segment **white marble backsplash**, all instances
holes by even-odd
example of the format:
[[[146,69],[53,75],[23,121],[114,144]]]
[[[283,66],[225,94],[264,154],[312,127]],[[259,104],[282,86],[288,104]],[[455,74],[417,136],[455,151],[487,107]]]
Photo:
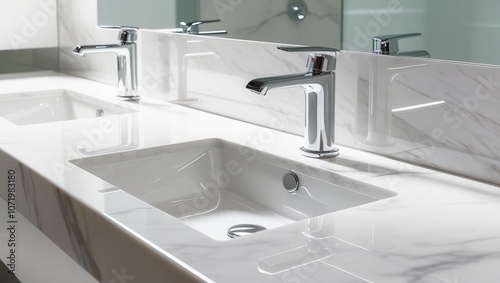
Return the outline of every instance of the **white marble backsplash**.
[[[500,119],[495,110],[500,106],[500,68],[493,66],[423,59],[391,58],[362,53],[343,51],[337,66],[336,111],[336,143],[373,152],[399,159],[495,184],[500,184],[500,147],[497,141],[500,136]],[[139,35],[140,58],[141,66],[140,84],[145,94],[205,111],[299,135],[303,135],[304,115],[304,95],[301,89],[272,90],[266,97],[259,96],[245,89],[246,82],[258,77],[295,73],[305,71],[306,54],[288,54],[276,49],[279,44],[253,42],[213,37],[199,37],[156,31],[142,30]],[[76,44],[110,43],[116,41],[116,32],[96,29],[96,6],[94,0],[81,5],[76,2],[59,3],[60,26],[61,68],[63,72],[110,84],[116,84],[116,61],[113,55],[98,55],[81,58],[71,54],[71,48]],[[387,124],[391,126],[382,129],[376,126],[372,132],[393,143],[383,145],[366,142],[369,127]],[[376,104],[369,104],[370,86],[378,93],[385,93],[385,100],[379,99]],[[369,107],[380,117],[377,123],[369,122]],[[369,71],[375,68],[378,77],[374,85]]]
[[[500,134],[500,118],[495,110],[500,104],[500,68],[493,66],[423,59],[395,58],[384,60],[386,71],[379,69],[379,74],[386,75],[387,81],[375,89],[390,96],[391,120],[391,131],[395,144],[383,146],[367,146],[363,143],[368,131],[368,97],[370,82],[367,62],[373,62],[382,57],[369,54],[358,54],[358,60],[366,65],[360,63],[358,75],[358,100],[357,147],[380,153],[386,153],[393,148],[388,156],[438,169],[497,184],[500,184],[500,148],[497,141]],[[407,142],[412,142],[398,150],[393,150]]]
[[[296,73],[304,71],[307,54],[286,53],[277,49],[278,44],[253,42],[205,37],[201,38],[188,35],[179,35],[164,33],[147,32],[142,31],[143,38],[147,38],[143,45],[143,86],[147,92],[166,100],[229,117],[258,124],[267,127],[285,130],[298,135],[303,135],[304,105],[304,95],[301,89],[274,90],[264,97],[251,92],[245,88],[246,84],[254,78],[289,73]],[[354,116],[345,111],[345,115],[338,115],[339,119],[346,117],[351,120],[342,123],[347,124],[353,123]]]

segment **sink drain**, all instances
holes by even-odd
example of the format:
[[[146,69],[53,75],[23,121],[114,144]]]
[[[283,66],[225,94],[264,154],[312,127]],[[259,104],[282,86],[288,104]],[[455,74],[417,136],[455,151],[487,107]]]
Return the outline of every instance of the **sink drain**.
[[[264,230],[266,230],[266,228],[262,226],[253,224],[239,224],[230,227],[227,232],[227,236],[231,238],[236,238],[255,233]]]
[[[104,116],[104,110],[102,109],[97,109],[96,112],[96,117],[100,117]]]
[[[289,193],[293,193],[298,190],[299,186],[299,179],[297,175],[293,172],[289,172],[285,174],[283,178],[283,185],[285,188]]]

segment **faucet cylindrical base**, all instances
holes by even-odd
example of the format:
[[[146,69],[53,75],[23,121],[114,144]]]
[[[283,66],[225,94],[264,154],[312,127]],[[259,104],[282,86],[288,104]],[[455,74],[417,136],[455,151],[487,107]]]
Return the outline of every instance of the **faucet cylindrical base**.
[[[312,151],[308,150],[304,147],[301,147],[302,155],[307,157],[314,158],[322,158],[320,159],[326,158],[330,158],[338,156],[340,152],[338,148],[334,148],[333,150],[327,151]]]
[[[142,98],[141,97],[140,95],[132,96],[121,96],[120,95],[116,96],[118,99],[126,101],[138,101]]]

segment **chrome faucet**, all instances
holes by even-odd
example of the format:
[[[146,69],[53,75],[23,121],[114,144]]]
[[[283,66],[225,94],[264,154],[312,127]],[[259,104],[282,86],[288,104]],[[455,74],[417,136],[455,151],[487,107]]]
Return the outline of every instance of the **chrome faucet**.
[[[335,75],[336,61],[340,51],[338,49],[322,47],[278,47],[278,49],[289,52],[308,52],[309,56],[307,64],[307,73],[262,78],[254,79],[247,84],[246,88],[261,95],[266,95],[269,90],[274,88],[301,87],[304,89],[306,96],[305,124],[304,145],[301,149],[303,155],[315,158],[326,158],[338,156],[339,152],[334,143],[335,111]]]
[[[361,140],[361,143],[366,145],[384,147],[393,145],[395,142],[391,132],[392,120],[392,91],[391,84],[394,79],[399,73],[409,69],[413,69],[427,66],[426,62],[409,63],[405,60],[393,60],[379,56],[371,56],[369,62],[368,110],[368,130],[366,138]],[[405,38],[422,35],[419,33],[407,33],[405,34],[384,35],[373,37],[373,53],[382,55],[397,56],[420,57],[430,58],[430,53],[424,50],[404,51],[399,51],[399,40]]]
[[[91,53],[98,53],[111,52],[117,54],[118,72],[118,97],[125,100],[137,101],[141,98],[138,90],[137,67],[137,52],[136,48],[137,32],[138,28],[119,26],[101,26],[101,28],[119,29],[119,38],[120,42],[118,44],[98,45],[90,45],[82,46],[78,45],[73,49],[73,53],[82,56]]]
[[[210,31],[206,31],[200,32],[199,30],[199,26],[203,24],[210,23],[220,22],[221,20],[216,19],[218,20],[202,20],[190,22],[180,22],[180,26],[182,27],[182,33],[188,34],[199,35],[210,35],[223,34],[227,34],[227,30]]]
[[[407,33],[403,34],[381,35],[373,38],[373,53],[377,54],[397,56],[421,57],[430,58],[430,53],[424,50],[404,51],[399,51],[399,39],[408,38],[410,37],[421,36],[421,33]]]

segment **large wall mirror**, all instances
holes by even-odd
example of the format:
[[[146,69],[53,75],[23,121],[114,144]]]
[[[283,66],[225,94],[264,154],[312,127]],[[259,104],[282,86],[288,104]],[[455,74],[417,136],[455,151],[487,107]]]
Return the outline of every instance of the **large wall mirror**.
[[[99,24],[130,25],[153,29],[178,27],[180,21],[221,19],[220,23],[207,24],[200,30],[217,30],[224,29],[228,31],[227,37],[262,41],[310,45],[320,45],[352,50],[371,52],[371,38],[378,35],[409,33],[421,33],[421,36],[400,40],[401,51],[426,50],[431,54],[431,58],[492,64],[500,65],[500,57],[496,51],[500,45],[500,17],[496,14],[500,7],[500,2],[493,0],[349,0],[117,0],[98,0],[98,11]]]

